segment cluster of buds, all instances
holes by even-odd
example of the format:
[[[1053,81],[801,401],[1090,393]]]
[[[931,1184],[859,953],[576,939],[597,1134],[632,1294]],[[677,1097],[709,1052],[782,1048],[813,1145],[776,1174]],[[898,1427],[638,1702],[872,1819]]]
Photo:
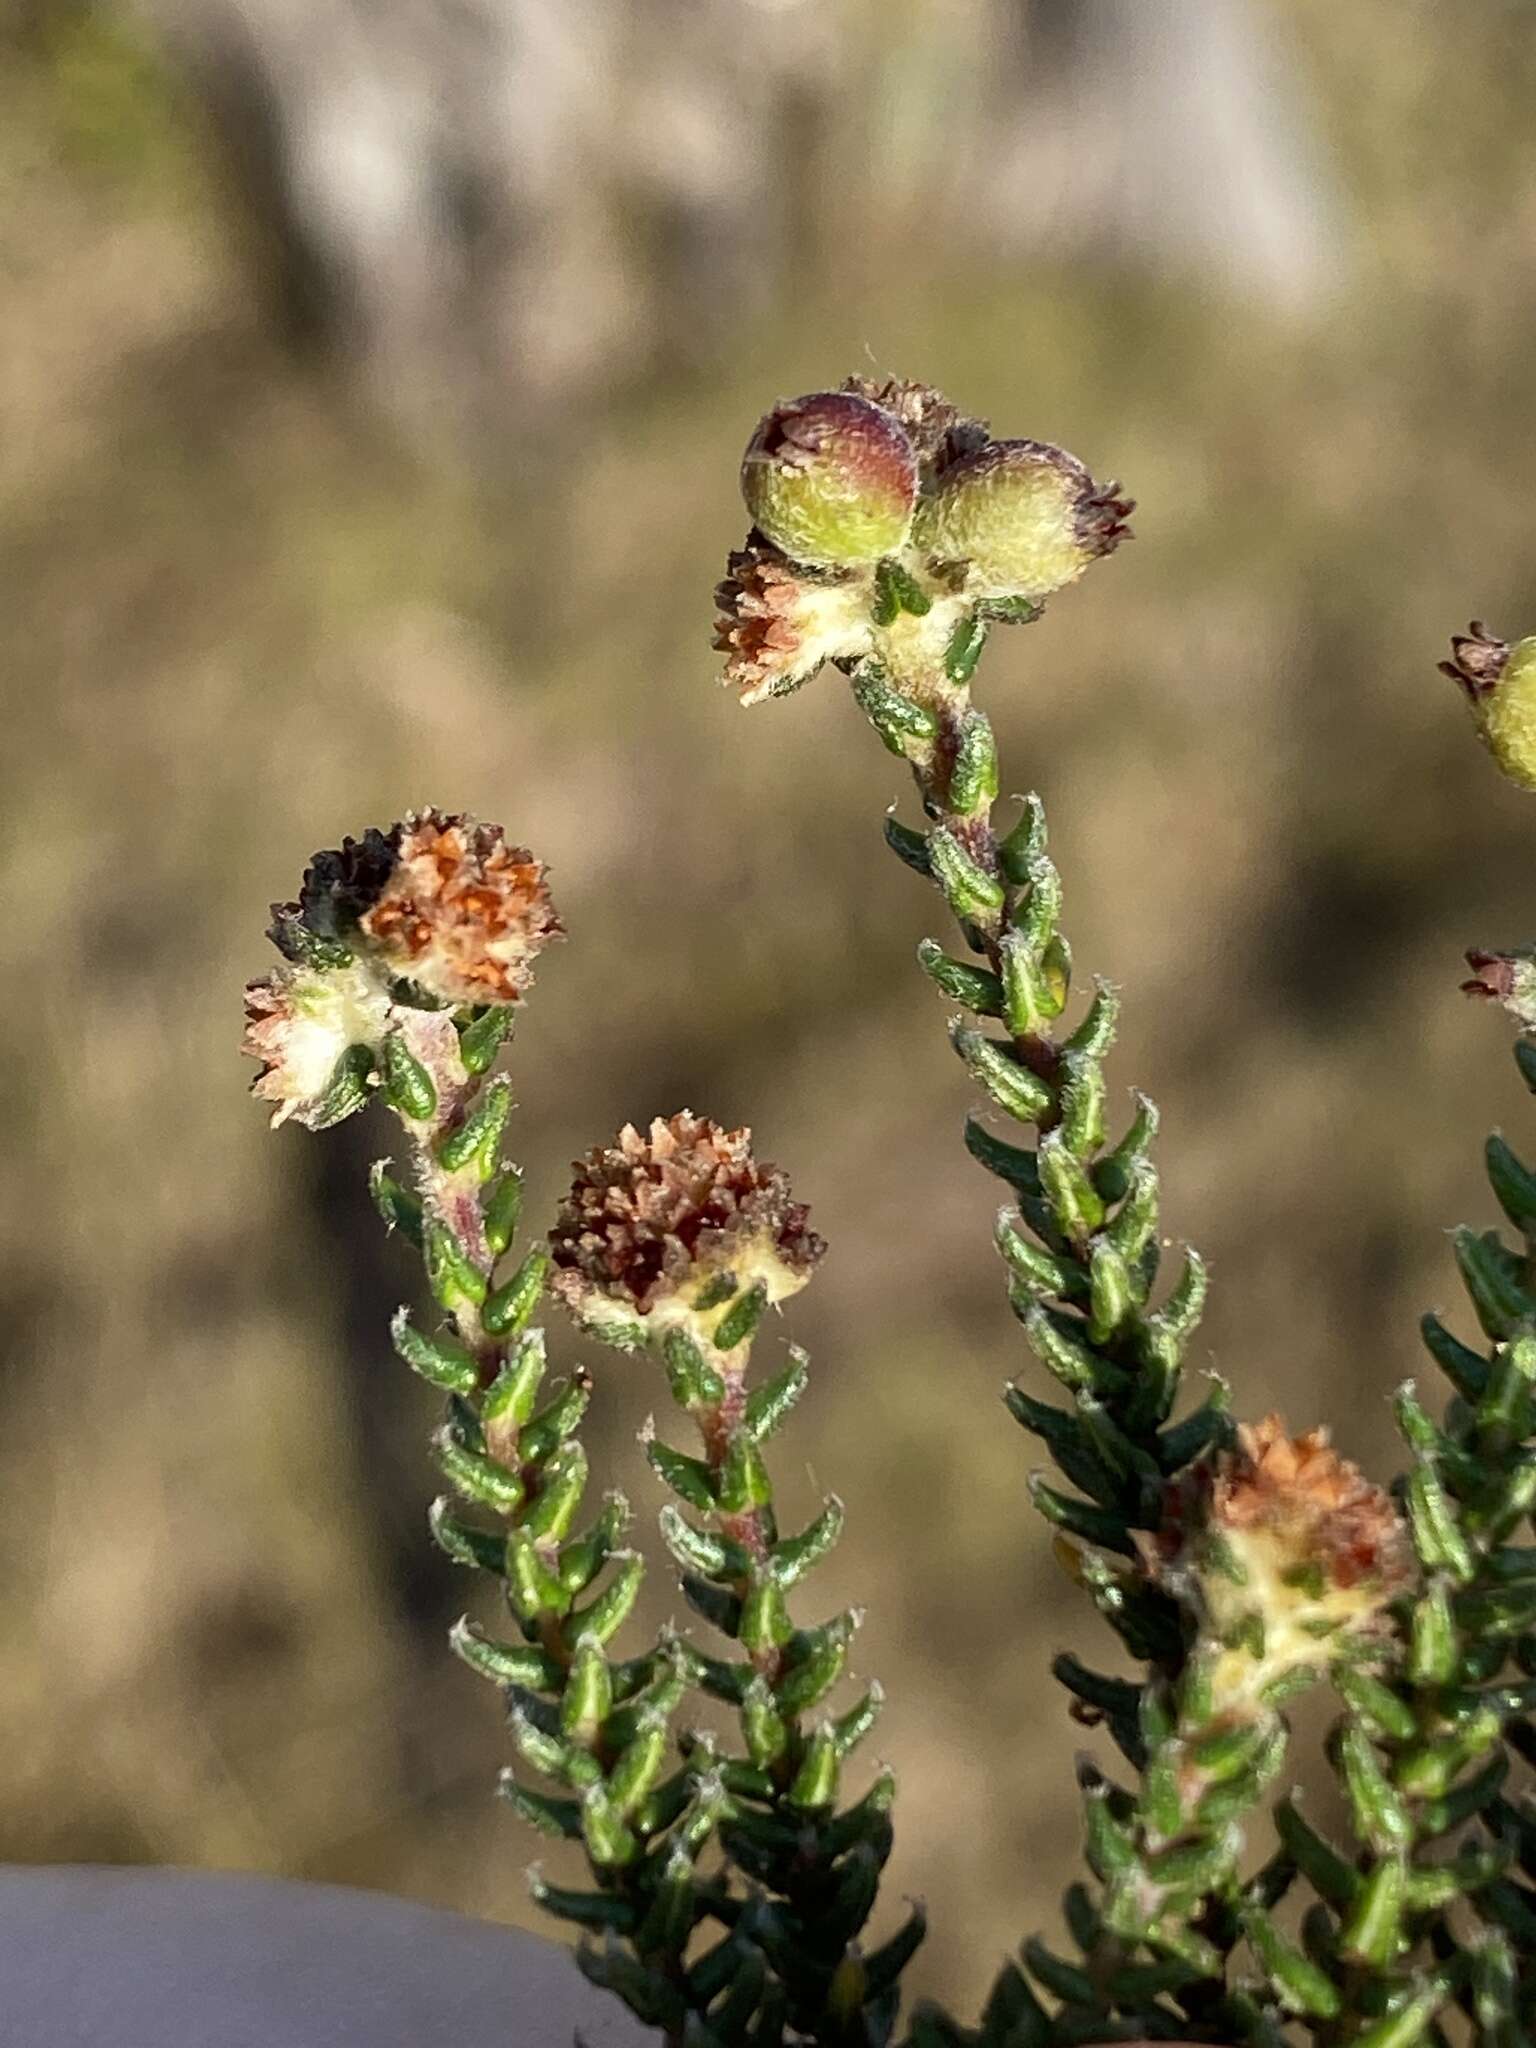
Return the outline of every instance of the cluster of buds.
[[[1098,486],[1077,458],[1045,442],[990,439],[985,424],[961,413],[937,392],[920,384],[854,378],[839,387],[781,403],[759,423],[742,460],[742,490],[754,529],[719,587],[716,646],[727,655],[726,678],[748,703],[796,689],[828,661],[852,668],[867,658],[900,685],[919,687],[936,673],[961,681],[974,665],[978,627],[989,618],[1024,619],[1127,536],[1131,505],[1113,484]]]
[[[1440,662],[1440,670],[1461,687],[1480,738],[1506,776],[1521,788],[1536,791],[1536,635],[1512,644],[1489,633],[1481,622],[1473,621],[1466,635],[1453,636],[1451,660]]]
[[[1240,1425],[1235,1446],[1216,1451],[1187,1470],[1171,1490],[1164,1525],[1145,1547],[1152,1572],[1190,1609],[1209,1664],[1204,1678],[1213,1713],[1241,1716],[1258,1710],[1344,1655],[1359,1652],[1386,1628],[1387,1608],[1411,1586],[1415,1570],[1407,1529],[1390,1498],[1331,1448],[1325,1428],[1291,1438],[1279,1416],[1272,1414],[1256,1425]]]
[[[780,1169],[753,1157],[749,1130],[731,1131],[687,1111],[653,1121],[646,1137],[627,1125],[609,1146],[596,1148],[575,1164],[575,1177],[550,1236],[555,1288],[577,1323],[619,1348],[637,1348],[682,1325],[711,1348],[730,1353],[749,1337],[765,1308],[779,1303],[803,1287],[825,1249]]]
[[[273,907],[272,938],[286,964],[247,987],[244,1051],[262,1064],[252,1092],[273,1106],[273,1123],[293,1119],[313,1129],[326,1128],[361,1108],[384,1075],[388,1046],[415,1016],[447,1010],[465,1031],[489,1015],[498,1039],[508,1010],[527,992],[538,952],[560,932],[540,861],[508,842],[500,828],[429,809],[314,856],[297,901]]]

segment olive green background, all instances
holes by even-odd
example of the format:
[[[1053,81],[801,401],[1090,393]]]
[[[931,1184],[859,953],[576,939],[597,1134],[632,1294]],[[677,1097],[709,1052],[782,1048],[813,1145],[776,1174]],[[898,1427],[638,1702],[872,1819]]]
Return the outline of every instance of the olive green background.
[[[1456,1302],[1444,1227],[1491,1217],[1477,1162],[1486,1128],[1535,1144],[1502,1019],[1457,997],[1460,949],[1529,935],[1536,811],[1495,776],[1433,664],[1470,615],[1517,632],[1536,624],[1532,524],[1536,48],[1523,7],[1290,0],[1274,17],[1341,198],[1338,290],[1294,316],[1078,253],[984,261],[938,239],[813,235],[767,314],[738,322],[688,367],[647,362],[502,435],[403,434],[340,366],[288,350],[251,285],[250,224],[230,203],[203,122],[147,46],[73,16],[5,42],[0,60],[0,855],[3,871],[0,1133],[0,1857],[197,1863],[322,1877],[519,1919],[530,1843],[488,1790],[504,1750],[494,1698],[441,1650],[466,1588],[424,1542],[429,1396],[388,1356],[385,1316],[415,1277],[371,1221],[360,1185],[385,1126],[267,1134],[237,1054],[241,982],[269,964],[260,928],[312,849],[426,801],[494,817],[547,858],[571,941],[548,956],[513,1052],[532,1216],[550,1212],[571,1156],[624,1121],[686,1106],[753,1127],[808,1201],[834,1252],[778,1331],[810,1346],[817,1380],[776,1461],[788,1511],[838,1489],[850,1527],[819,1594],[868,1608],[857,1664],[892,1696],[875,1747],[901,1774],[894,1890],[927,1897],[936,1928],[915,1978],[969,2005],[1005,1945],[1049,1916],[1073,1864],[1075,1729],[1045,1671],[1053,1649],[1095,1642],[1023,1496],[1035,1449],[1004,1417],[997,1391],[1025,1363],[988,1238],[998,1194],[958,1142],[969,1091],[912,952],[939,908],[880,848],[880,814],[906,791],[834,676],[747,714],[713,684],[710,590],[741,525],[734,466],[763,404],[868,364],[934,380],[1006,432],[1057,438],[1138,497],[1137,542],[988,653],[978,685],[1003,741],[1005,786],[1045,794],[1080,974],[1108,972],[1127,992],[1112,1080],[1161,1102],[1166,1226],[1206,1251],[1215,1287],[1195,1359],[1228,1375],[1243,1409],[1332,1421],[1340,1444],[1384,1477],[1393,1456],[1386,1396],[1420,1364],[1415,1316]],[[637,1365],[596,1357],[595,1462],[650,1525],[656,1502],[634,1435],[662,1392]]]

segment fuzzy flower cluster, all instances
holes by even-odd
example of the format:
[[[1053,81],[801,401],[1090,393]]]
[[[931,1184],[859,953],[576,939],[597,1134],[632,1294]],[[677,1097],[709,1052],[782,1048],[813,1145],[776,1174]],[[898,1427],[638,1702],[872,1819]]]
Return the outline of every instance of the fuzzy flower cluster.
[[[1035,608],[1127,537],[1131,506],[1114,483],[1098,486],[1078,458],[1043,441],[991,439],[985,423],[964,415],[938,392],[917,383],[853,378],[841,387],[782,402],[759,423],[742,460],[742,493],[754,524],[745,546],[730,557],[717,597],[716,647],[727,655],[725,677],[749,704],[796,689],[828,661],[848,666],[870,656],[891,674],[929,672],[957,627],[980,608]]]
[[[578,1323],[610,1342],[637,1344],[655,1330],[720,1311],[743,1289],[761,1287],[766,1304],[776,1303],[801,1289],[824,1252],[824,1242],[809,1228],[807,1207],[793,1200],[787,1178],[779,1168],[754,1158],[749,1130],[726,1131],[710,1120],[685,1112],[653,1121],[646,1135],[627,1125],[610,1146],[594,1149],[575,1164],[573,1183],[550,1234],[556,1289]]]
[[[1212,1682],[1217,1709],[1229,1711],[1257,1703],[1270,1687],[1294,1672],[1328,1664],[1346,1645],[1383,1629],[1386,1608],[1411,1585],[1415,1571],[1407,1529],[1390,1498],[1331,1448],[1325,1428],[1291,1438],[1278,1414],[1239,1427],[1236,1447],[1215,1454],[1185,1476],[1173,1493],[1164,1527],[1149,1549],[1155,1574],[1193,1609],[1202,1638],[1217,1649]]]
[[[429,809],[314,856],[296,901],[274,907],[270,935],[286,964],[247,987],[244,1052],[261,1064],[252,1092],[273,1106],[274,1124],[293,1119],[313,1129],[326,1128],[362,1106],[377,1078],[377,1057],[401,1010],[474,1010],[517,1002],[528,990],[538,952],[561,932],[540,863],[493,825]]]

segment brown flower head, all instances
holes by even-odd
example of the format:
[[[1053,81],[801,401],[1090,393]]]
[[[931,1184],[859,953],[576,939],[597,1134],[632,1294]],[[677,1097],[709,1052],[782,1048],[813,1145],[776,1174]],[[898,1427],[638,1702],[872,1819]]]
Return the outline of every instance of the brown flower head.
[[[311,966],[342,964],[361,956],[440,1003],[452,1006],[515,1003],[531,985],[533,960],[549,941],[563,933],[548,892],[544,867],[525,849],[509,845],[500,827],[429,809],[408,815],[384,833],[374,830],[314,856],[296,902],[274,906],[269,935],[287,959]]]
[[[316,1131],[342,1120],[365,1103],[376,1054],[390,1022],[390,1002],[367,967],[356,963],[318,967],[302,965],[281,968],[265,979],[248,984],[245,997],[246,1026],[241,1051],[262,1063],[251,1092],[273,1106],[273,1125],[293,1119]]]
[[[1113,551],[1129,534],[1128,517],[1135,507],[1114,482],[1098,486],[1079,459],[1050,444],[1028,440],[993,441],[953,463],[918,509],[912,540],[934,563],[967,563],[969,593],[980,598],[1021,597],[1036,603],[1081,576],[1094,560]]]
[[[544,867],[526,849],[510,846],[500,828],[457,815],[429,810],[408,816],[393,832],[395,859],[374,900],[358,919],[358,929],[371,949],[393,972],[448,1005],[503,1004],[518,1001],[532,983],[534,959],[548,942],[563,933],[546,885]]]
[[[719,612],[713,645],[729,656],[722,680],[739,688],[743,705],[787,694],[805,682],[828,660],[855,659],[869,650],[871,639],[869,587],[865,578],[799,569],[767,543],[757,542],[732,554],[715,596]]]
[[[850,377],[840,386],[843,391],[854,393],[891,414],[904,426],[917,452],[925,481],[930,483],[957,460],[984,447],[989,439],[987,422],[967,415],[934,388],[915,381]]]
[[[1379,1630],[1385,1607],[1411,1584],[1415,1568],[1405,1525],[1389,1497],[1331,1448],[1324,1428],[1291,1438],[1278,1414],[1239,1428],[1237,1445],[1200,1463],[1175,1488],[1166,1525],[1153,1545],[1153,1568],[1196,1606],[1203,1634],[1226,1647],[1215,1668],[1215,1691],[1224,1705],[1255,1697],[1274,1680],[1299,1667],[1325,1665],[1348,1639]]]
[[[748,1130],[728,1131],[686,1110],[666,1120],[654,1120],[646,1137],[627,1125],[610,1146],[593,1150],[575,1165],[575,1177],[550,1236],[557,1290],[575,1317],[601,1335],[638,1331],[653,1315],[672,1320],[723,1308],[734,1292],[761,1285],[768,1302],[777,1302],[802,1287],[826,1248],[808,1226],[808,1209],[792,1200],[786,1175],[753,1157]]]

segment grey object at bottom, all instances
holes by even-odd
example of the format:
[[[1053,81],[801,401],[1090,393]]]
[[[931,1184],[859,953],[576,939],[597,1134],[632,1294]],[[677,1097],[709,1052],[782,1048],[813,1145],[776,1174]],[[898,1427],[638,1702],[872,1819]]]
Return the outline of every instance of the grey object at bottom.
[[[587,2048],[642,2048],[655,2040],[611,1998],[587,1984],[561,1949],[526,1933],[360,1891],[239,1875],[135,1868],[15,1867],[0,1869],[0,2043],[5,2048],[471,2048],[570,2048],[578,2031]]]

